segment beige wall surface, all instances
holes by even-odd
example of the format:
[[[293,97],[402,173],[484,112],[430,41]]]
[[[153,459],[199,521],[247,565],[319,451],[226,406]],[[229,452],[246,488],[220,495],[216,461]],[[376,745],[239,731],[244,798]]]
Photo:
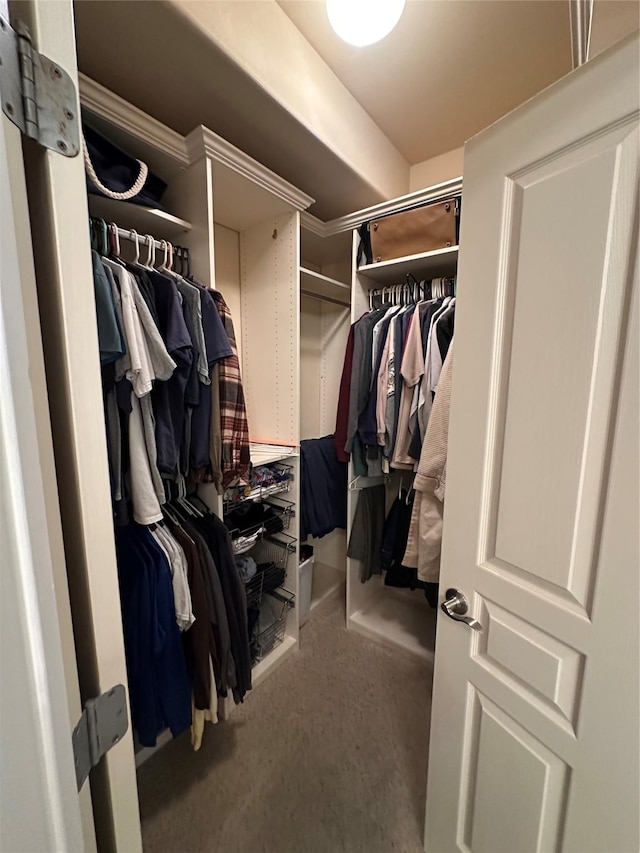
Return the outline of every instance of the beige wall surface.
[[[464,147],[460,147],[414,165],[410,168],[410,192],[422,189],[444,181],[462,176],[463,170]]]
[[[408,163],[274,0],[258,2],[231,2],[223,0],[213,3],[204,3],[199,0],[173,1],[176,9],[212,39],[271,95],[355,170],[388,198],[407,192]],[[278,52],[269,48],[278,44]]]
[[[594,4],[589,51],[589,59],[593,58],[640,27],[640,2],[636,0],[595,0]]]

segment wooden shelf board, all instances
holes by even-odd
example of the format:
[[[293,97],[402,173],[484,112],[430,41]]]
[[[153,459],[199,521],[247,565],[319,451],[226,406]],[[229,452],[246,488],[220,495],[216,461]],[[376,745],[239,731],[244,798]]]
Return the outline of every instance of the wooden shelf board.
[[[376,263],[363,265],[358,268],[358,274],[365,276],[372,281],[383,286],[404,283],[407,273],[412,273],[418,280],[451,275],[456,272],[459,247],[454,246],[446,248]]]
[[[350,616],[348,620],[348,627],[372,639],[381,641],[410,653],[426,662],[432,663],[434,658],[436,613],[429,606],[420,591],[397,591],[381,587],[363,609]]]
[[[300,267],[300,284],[301,290],[314,294],[321,297],[326,297],[341,302],[346,306],[350,305],[351,289],[349,285],[331,278],[315,271]]]
[[[140,236],[150,234],[157,239],[175,240],[179,243],[179,237],[191,230],[191,223],[166,212],[120,200],[89,194],[89,206],[90,214],[108,221],[113,221],[122,228],[136,230]]]

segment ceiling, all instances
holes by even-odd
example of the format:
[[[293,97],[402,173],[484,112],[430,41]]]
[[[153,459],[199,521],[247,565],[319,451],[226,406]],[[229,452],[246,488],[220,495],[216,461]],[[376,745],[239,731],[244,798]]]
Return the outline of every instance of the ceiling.
[[[323,0],[279,0],[279,5],[411,165],[463,145],[466,140],[571,70],[569,3],[554,0],[409,0],[395,31],[377,44],[358,48],[341,41],[329,25]]]
[[[568,0],[410,0],[395,31],[379,44],[357,49],[342,42],[329,28],[322,0],[283,0],[279,5],[286,15],[411,165],[463,145],[464,141],[570,70]],[[370,175],[357,170],[342,157],[339,148],[319,139],[312,130],[183,13],[180,2],[114,2],[110,0],[74,0],[79,70],[184,136],[202,123],[314,198],[313,214],[328,220],[386,199]],[[279,47],[266,41],[263,51],[273,56]]]

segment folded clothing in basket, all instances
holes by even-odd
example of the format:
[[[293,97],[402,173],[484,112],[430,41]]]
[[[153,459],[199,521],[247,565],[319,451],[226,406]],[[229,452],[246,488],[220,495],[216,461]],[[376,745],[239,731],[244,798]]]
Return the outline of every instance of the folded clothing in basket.
[[[244,583],[246,583],[253,578],[257,571],[257,566],[255,560],[249,556],[241,556],[239,555],[235,557],[235,561],[240,577]]]
[[[271,596],[265,596],[259,607],[250,607],[248,613],[248,622],[250,646],[252,661],[262,658],[271,651],[276,644],[279,624],[283,615],[283,605]]]
[[[236,531],[242,534],[253,528],[261,527],[268,534],[280,532],[285,528],[279,516],[269,504],[257,503],[250,501],[237,507],[227,514],[224,519],[225,524],[233,535]]]

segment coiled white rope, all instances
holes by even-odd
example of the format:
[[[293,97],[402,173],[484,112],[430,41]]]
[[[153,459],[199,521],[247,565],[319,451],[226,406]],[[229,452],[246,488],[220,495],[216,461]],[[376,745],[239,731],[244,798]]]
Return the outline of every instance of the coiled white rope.
[[[137,160],[140,166],[140,171],[137,179],[130,189],[124,192],[116,192],[111,190],[103,184],[99,179],[92,164],[85,139],[83,134],[82,138],[84,159],[86,171],[94,185],[103,193],[112,199],[121,200],[128,200],[139,194],[145,183],[148,175],[148,166],[143,161]]]

